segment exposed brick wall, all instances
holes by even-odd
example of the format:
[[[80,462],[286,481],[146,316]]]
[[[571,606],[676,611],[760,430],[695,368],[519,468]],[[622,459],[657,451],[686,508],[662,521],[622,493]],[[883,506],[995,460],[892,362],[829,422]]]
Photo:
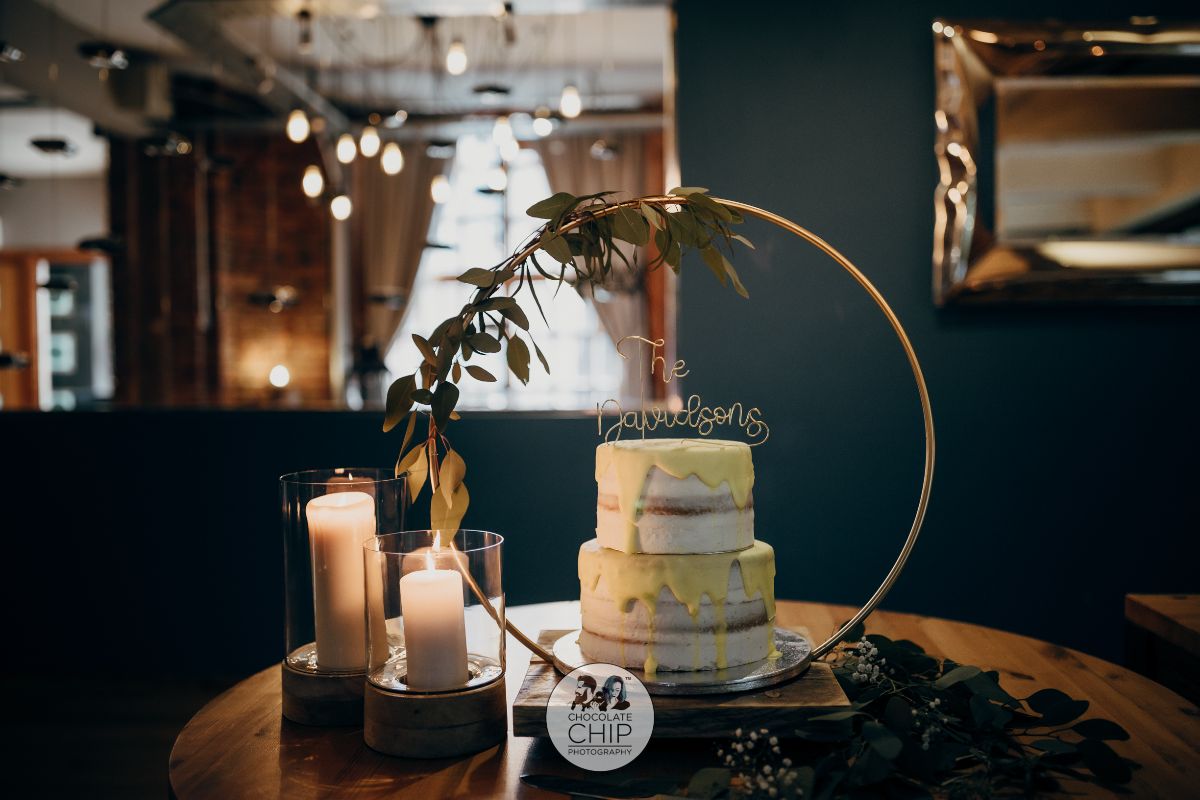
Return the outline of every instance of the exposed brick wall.
[[[306,199],[299,186],[304,167],[318,159],[315,143],[293,144],[280,135],[213,133],[196,135],[191,155],[169,158],[148,158],[134,142],[114,141],[110,185],[113,232],[126,238],[128,248],[113,269],[119,403],[142,405],[326,405],[330,402],[329,351],[330,220],[323,204]],[[277,314],[251,301],[250,296],[282,284],[297,288],[298,304]],[[291,384],[282,392],[270,386],[267,377],[272,365],[284,363],[291,373]]]

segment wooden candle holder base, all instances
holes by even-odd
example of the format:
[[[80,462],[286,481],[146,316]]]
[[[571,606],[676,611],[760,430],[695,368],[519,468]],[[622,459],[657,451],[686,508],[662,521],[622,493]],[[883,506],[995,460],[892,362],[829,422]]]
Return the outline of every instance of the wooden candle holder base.
[[[498,679],[485,686],[458,692],[422,694],[381,690],[368,682],[365,689],[364,716],[364,741],[372,749],[388,755],[415,758],[438,758],[472,754],[504,742],[507,736],[507,708],[504,680]]]
[[[282,677],[282,712],[284,717],[299,724],[315,726],[340,726],[361,725],[363,720],[363,689],[365,682],[365,673],[345,675],[330,675],[296,670],[284,662],[281,667]]]

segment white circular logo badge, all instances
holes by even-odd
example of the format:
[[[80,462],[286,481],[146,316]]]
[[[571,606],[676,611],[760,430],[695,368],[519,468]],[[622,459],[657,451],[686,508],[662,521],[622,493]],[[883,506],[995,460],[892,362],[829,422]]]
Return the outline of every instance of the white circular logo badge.
[[[654,708],[649,694],[642,683],[623,668],[607,663],[594,663],[579,667],[561,679],[551,694],[546,711],[547,728],[553,744],[564,757],[577,766],[594,771],[609,771],[630,763],[643,751],[651,736],[654,724]]]

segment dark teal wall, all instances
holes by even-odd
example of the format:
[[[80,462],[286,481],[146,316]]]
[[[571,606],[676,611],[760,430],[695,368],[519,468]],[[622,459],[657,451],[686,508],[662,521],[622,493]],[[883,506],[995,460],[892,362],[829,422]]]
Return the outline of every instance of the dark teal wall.
[[[982,309],[938,312],[931,303],[933,88],[930,22],[937,16],[1120,19],[1131,7],[1112,3],[705,3],[678,3],[679,139],[684,182],[776,211],[812,229],[852,259],[887,296],[910,333],[927,373],[939,435],[937,476],[928,522],[911,564],[887,602],[890,607],[976,621],[1041,636],[1115,658],[1121,653],[1122,594],[1133,591],[1197,591],[1200,421],[1200,308]],[[735,398],[761,403],[773,425],[772,441],[756,451],[758,534],[778,548],[781,594],[851,602],[866,596],[903,538],[913,511],[920,474],[920,420],[916,395],[899,347],[871,303],[832,262],[784,234],[757,224],[749,234],[759,247],[737,261],[752,301],[740,302],[695,262],[683,279],[679,341],[693,371],[689,387],[715,400]],[[1160,4],[1136,13],[1170,13]]]

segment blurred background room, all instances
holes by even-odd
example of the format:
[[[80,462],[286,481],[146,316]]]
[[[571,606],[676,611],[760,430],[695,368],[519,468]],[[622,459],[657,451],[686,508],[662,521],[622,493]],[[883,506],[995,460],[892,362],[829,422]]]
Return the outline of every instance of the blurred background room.
[[[411,334],[428,331],[466,300],[460,272],[499,263],[542,223],[525,209],[556,191],[656,195],[683,183],[772,210],[812,230],[849,256],[889,298],[922,360],[939,426],[938,476],[921,542],[885,607],[1013,630],[1149,671],[1147,643],[1125,625],[1125,595],[1197,592],[1200,424],[1200,33],[1193,4],[1144,10],[1110,2],[727,3],[657,0],[362,0],[0,0],[0,531],[4,532],[5,752],[25,769],[49,769],[45,748],[88,743],[44,795],[102,786],[114,796],[161,796],[174,734],[210,696],[282,657],[284,599],[277,480],[285,472],[334,464],[391,467],[400,435],[381,433],[386,387],[422,359]],[[907,531],[921,478],[922,424],[911,376],[886,322],[850,277],[781,232],[751,221],[739,269],[752,299],[740,302],[691,256],[678,277],[639,260],[604,287],[547,286],[532,332],[554,369],[523,382],[500,360],[493,381],[464,387],[454,437],[476,479],[467,521],[508,536],[506,591],[510,605],[577,598],[576,550],[594,531],[596,404],[610,397],[635,406],[644,390],[613,344],[633,331],[664,340],[691,369],[681,392],[764,408],[772,439],[755,451],[757,528],[777,548],[779,597],[858,604],[874,589]],[[66,679],[105,687],[87,713],[55,699]],[[679,400],[657,383],[651,401]],[[418,504],[408,527],[426,524]]]

